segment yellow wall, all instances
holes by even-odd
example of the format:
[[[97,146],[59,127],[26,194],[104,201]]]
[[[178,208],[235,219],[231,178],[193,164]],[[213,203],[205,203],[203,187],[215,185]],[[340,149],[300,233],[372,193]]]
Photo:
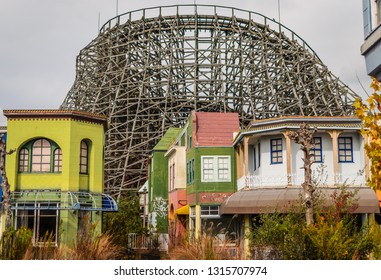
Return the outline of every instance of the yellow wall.
[[[104,136],[103,126],[99,124],[66,119],[65,120],[49,119],[31,119],[27,120],[11,119],[8,121],[7,136],[7,149],[17,149],[17,152],[7,156],[7,175],[11,187],[11,191],[27,189],[41,189],[45,188],[56,189],[60,189],[63,191],[77,191],[87,189],[80,186],[80,182],[86,182],[87,175],[79,175],[79,164],[80,144],[81,140],[90,140],[89,151],[89,166],[88,183],[90,191],[101,193],[103,190],[103,158]],[[23,145],[31,140],[38,138],[46,138],[55,142],[62,149],[62,173],[18,173],[17,169],[18,159],[18,152]]]
[[[21,119],[9,117],[7,129],[7,150],[16,149],[16,152],[6,157],[6,169],[11,191],[54,189],[64,191],[87,191],[99,193],[103,193],[103,174],[104,126],[100,123],[91,122],[73,119],[70,116],[63,119],[55,118],[48,119],[46,118],[37,119],[33,118],[27,118]],[[62,173],[18,173],[18,153],[21,147],[28,142],[37,138],[46,138],[55,142],[62,149]],[[75,241],[77,237],[78,215],[78,211],[70,210],[61,210],[59,218],[60,219],[59,230],[61,242],[69,244]],[[80,174],[80,144],[82,140],[88,141],[89,145],[88,175]],[[96,232],[101,232],[101,214],[97,213],[92,213],[92,222],[96,224]]]

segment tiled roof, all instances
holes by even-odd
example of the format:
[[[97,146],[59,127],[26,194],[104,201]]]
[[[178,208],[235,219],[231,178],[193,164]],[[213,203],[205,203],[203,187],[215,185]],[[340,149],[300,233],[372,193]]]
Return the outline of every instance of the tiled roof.
[[[195,146],[231,146],[233,139],[233,133],[240,130],[238,113],[230,113],[208,112],[193,112],[194,142]]]
[[[8,117],[8,116],[12,117],[23,116],[60,116],[58,115],[67,116],[69,115],[74,116],[84,116],[93,118],[106,119],[108,118],[105,116],[93,113],[75,110],[43,109],[13,109],[11,110],[3,110],[3,114]]]

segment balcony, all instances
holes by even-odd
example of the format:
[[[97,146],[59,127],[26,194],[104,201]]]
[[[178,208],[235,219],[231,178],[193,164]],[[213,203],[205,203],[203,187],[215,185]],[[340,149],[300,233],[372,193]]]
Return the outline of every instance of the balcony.
[[[290,176],[284,175],[271,176],[255,175],[250,174],[246,176],[243,176],[237,180],[237,189],[240,190],[244,188],[248,188],[252,189],[257,188],[266,188],[294,186],[300,186],[304,181],[304,174],[291,174]],[[354,186],[362,186],[366,184],[366,180],[364,174],[358,172],[357,174],[349,173],[340,173],[335,176],[327,174],[320,176],[313,176],[317,185],[322,186],[330,186],[346,184]]]

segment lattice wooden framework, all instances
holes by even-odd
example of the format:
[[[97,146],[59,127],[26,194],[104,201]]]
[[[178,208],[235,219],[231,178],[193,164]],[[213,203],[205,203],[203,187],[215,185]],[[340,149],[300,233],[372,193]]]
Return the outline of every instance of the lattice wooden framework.
[[[251,120],[291,115],[314,116],[340,116],[353,114],[352,104],[357,95],[330,72],[311,48],[296,34],[286,27],[260,14],[233,8],[201,5],[181,5],[143,9],[122,14],[110,20],[101,28],[98,36],[80,52],[77,60],[75,81],[60,109],[78,109],[109,116],[110,127],[106,136],[107,145],[105,149],[105,192],[117,196],[125,191],[143,185],[147,176],[147,160],[152,148],[168,128],[182,124],[188,117],[191,110],[208,111],[239,112],[241,124],[245,126]]]

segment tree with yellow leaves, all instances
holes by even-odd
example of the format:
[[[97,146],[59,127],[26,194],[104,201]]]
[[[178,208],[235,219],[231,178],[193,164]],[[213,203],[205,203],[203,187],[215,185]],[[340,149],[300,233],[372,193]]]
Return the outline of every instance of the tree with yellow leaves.
[[[365,150],[370,160],[370,166],[371,176],[368,181],[368,185],[375,190],[381,190],[381,92],[381,84],[377,79],[373,78],[372,79],[371,87],[374,91],[364,103],[361,99],[357,99],[354,104],[356,114],[359,119],[363,122],[363,126],[362,131],[363,135],[367,135],[369,140],[365,145]]]

